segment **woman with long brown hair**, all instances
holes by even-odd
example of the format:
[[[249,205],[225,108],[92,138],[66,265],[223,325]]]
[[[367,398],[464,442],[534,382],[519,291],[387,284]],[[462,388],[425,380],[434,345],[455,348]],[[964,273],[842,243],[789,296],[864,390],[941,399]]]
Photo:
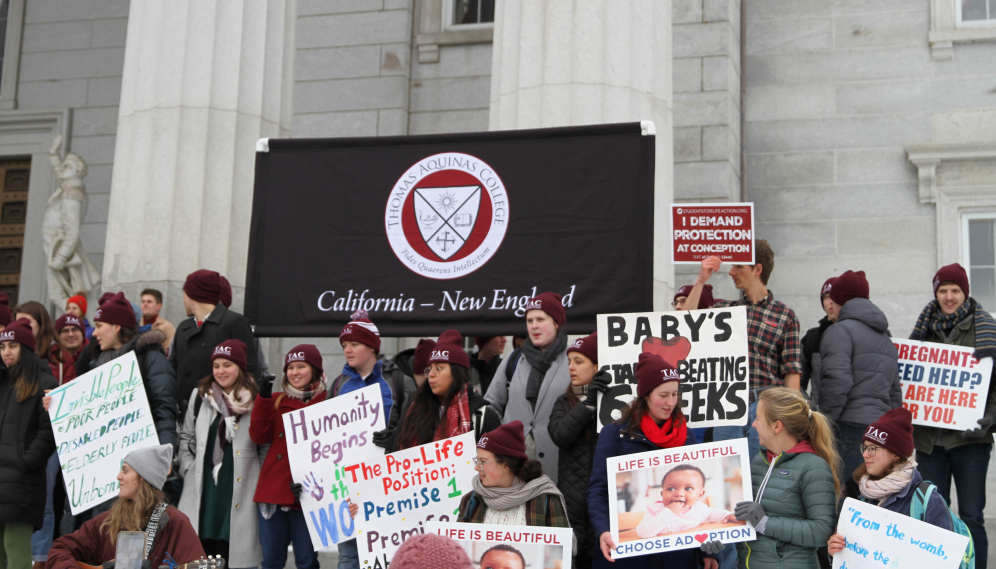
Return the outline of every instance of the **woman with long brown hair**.
[[[212,355],[212,375],[201,380],[189,398],[188,408],[179,436],[180,471],[186,482],[178,508],[190,517],[208,555],[221,555],[232,568],[256,567],[263,561],[263,555],[259,535],[259,524],[252,500],[268,445],[258,445],[251,440],[249,425],[253,405],[257,394],[256,381],[247,371],[247,347],[241,340],[231,339],[216,346]]]
[[[836,499],[840,492],[840,483],[837,477],[840,458],[837,453],[832,424],[826,416],[811,409],[809,402],[795,389],[779,387],[764,390],[759,397],[756,419],[753,424],[764,452],[755,455],[750,466],[754,500],[738,503],[735,508],[737,520],[747,520],[757,531],[757,541],[737,544],[740,567],[745,567],[748,560],[750,569],[785,568],[818,568],[817,548],[825,544],[833,532],[836,519]]]
[[[48,311],[42,303],[35,301],[28,301],[15,307],[15,319],[25,318],[29,321],[32,331],[35,336],[36,352],[39,358],[49,363],[53,376],[58,377],[58,360],[52,350],[53,345],[57,345],[53,321]]]
[[[162,489],[170,470],[172,459],[172,445],[159,445],[131,451],[124,459],[121,470],[117,478],[120,486],[118,498],[111,509],[84,523],[79,530],[56,539],[49,554],[47,569],[79,569],[78,562],[97,566],[115,559],[118,535],[124,531],[143,531],[153,538],[151,546],[146,545],[145,554],[153,568],[163,564],[167,551],[178,564],[189,563],[205,556],[196,532],[185,514],[168,504],[168,498]]]
[[[558,487],[566,499],[568,516],[578,547],[571,566],[580,569],[588,569],[591,565],[592,553],[596,546],[595,535],[589,519],[586,495],[598,436],[596,429],[597,396],[607,388],[610,382],[608,371],[599,371],[597,355],[597,332],[577,340],[567,349],[568,367],[571,383],[567,391],[559,397],[554,406],[548,427],[548,433],[553,441],[560,449],[558,460]]]

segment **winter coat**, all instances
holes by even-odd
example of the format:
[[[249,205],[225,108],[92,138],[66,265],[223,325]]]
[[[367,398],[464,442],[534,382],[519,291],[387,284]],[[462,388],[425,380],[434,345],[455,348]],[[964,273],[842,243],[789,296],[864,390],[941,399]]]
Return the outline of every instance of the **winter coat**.
[[[578,553],[588,552],[597,545],[593,528],[589,520],[587,500],[587,492],[598,435],[596,431],[595,410],[579,402],[571,409],[569,395],[565,393],[557,399],[548,426],[549,436],[560,449],[558,461],[558,487],[565,498],[570,524],[574,531],[578,546]]]
[[[167,355],[172,344],[176,329],[173,325],[160,314],[157,317],[155,322],[151,325],[151,329],[160,331],[166,336],[162,346]],[[144,316],[140,323],[143,327],[146,325]]]
[[[509,363],[509,358],[503,361],[496,372],[496,376],[502,380],[492,382],[485,396],[489,407],[501,420],[502,425],[517,420],[523,423],[526,437],[531,433],[535,441],[536,459],[542,463],[543,470],[556,484],[559,455],[559,449],[549,436],[548,425],[557,398],[565,392],[570,383],[566,352],[559,354],[545,374],[534,408],[526,398],[526,391],[529,375],[532,368],[524,354],[519,358],[509,388],[504,380],[506,367]]]
[[[819,393],[822,380],[822,358],[820,352],[820,346],[824,333],[833,323],[829,321],[828,317],[824,317],[819,322],[818,326],[808,330],[801,341],[802,353],[802,363],[803,371],[801,377],[801,390],[805,392],[809,390],[811,401],[815,409],[818,409]]]
[[[222,342],[231,339],[243,340],[247,347],[247,372],[258,380],[261,376],[256,350],[251,348],[256,345],[251,328],[244,316],[228,309],[220,301],[199,328],[194,318],[189,318],[183,321],[177,326],[172,349],[169,354],[169,360],[175,372],[177,385],[176,392],[181,395],[178,408],[183,412],[188,408],[188,398],[199,381],[212,374],[211,356],[215,347]]]
[[[503,359],[500,355],[495,356],[490,360],[486,361],[478,358],[479,351],[469,355],[471,380],[471,384],[479,387],[481,395],[486,394],[495,375]]]
[[[392,394],[400,400],[394,401],[387,425],[389,430],[398,428],[404,415],[400,413],[410,405],[410,399],[417,388],[413,375],[412,366],[414,354],[414,349],[409,349],[398,353],[393,360],[385,361],[383,368],[384,379],[392,385]],[[400,393],[396,386],[402,385]]]
[[[751,479],[754,496],[767,475],[769,479],[759,502],[768,518],[763,534],[758,533],[756,541],[737,544],[739,568],[744,569],[813,569],[819,567],[816,549],[826,545],[836,524],[837,518],[833,473],[825,460],[811,452],[785,452],[775,458],[771,467],[765,452],[760,452],[751,462]]]
[[[139,363],[140,370],[160,444],[170,444],[177,448],[177,414],[175,374],[162,348],[163,333],[155,330],[149,330],[138,335],[121,348],[118,357],[133,351]],[[90,345],[98,347],[92,353],[92,360],[89,366],[90,370],[99,367],[97,361],[100,356],[99,345],[95,342]]]
[[[931,454],[935,445],[939,443],[946,449],[951,449],[968,443],[981,444],[990,444],[994,441],[992,433],[996,430],[996,424],[993,424],[982,436],[969,438],[962,437],[963,431],[944,429],[921,425],[914,425],[913,430],[914,445],[917,451],[927,454]],[[928,342],[953,345],[976,349],[975,324],[975,315],[973,311],[962,321],[956,325],[948,336],[929,330],[920,337],[914,335],[909,339]],[[996,415],[996,368],[994,368],[993,375],[990,380],[990,386],[986,401],[984,415],[991,416]]]
[[[570,527],[566,511],[558,495],[546,493],[525,502],[525,517],[527,526],[553,527]],[[488,510],[487,504],[475,491],[471,491],[461,499],[457,518],[458,522],[473,523],[483,523]]]
[[[250,431],[251,412],[240,415],[233,428],[232,446],[234,463],[234,479],[230,518],[231,537],[228,563],[230,567],[255,567],[262,562],[263,557],[260,539],[257,509],[253,501],[262,465],[270,445],[258,445],[251,440]],[[185,481],[178,509],[190,518],[194,531],[198,531],[200,521],[202,486],[204,478],[205,457],[214,451],[207,447],[210,428],[218,414],[208,402],[202,400],[199,410],[195,409],[198,393],[192,393],[189,398],[189,405],[179,437],[179,448],[180,474]]]
[[[292,478],[287,453],[287,446],[282,415],[288,412],[304,408],[326,400],[326,392],[322,391],[306,402],[286,396],[274,386],[274,392],[272,397],[257,396],[252,409],[249,430],[251,441],[258,445],[270,445],[263,461],[253,501],[258,502],[301,509],[290,488]]]
[[[883,312],[867,299],[855,298],[848,301],[841,309],[836,323],[827,329],[821,342],[822,376],[819,399],[819,410],[834,422],[845,422],[867,425],[877,421],[884,412],[902,405],[902,393],[898,370],[898,352],[888,333],[888,322]]]
[[[848,480],[845,485],[845,495],[850,498],[871,503],[882,508],[908,516],[910,515],[912,502],[915,496],[915,490],[923,480],[922,475],[915,469],[910,483],[901,491],[890,495],[881,503],[868,499],[861,495],[858,483],[853,478]],[[948,507],[939,491],[935,490],[931,495],[925,511],[923,521],[942,529],[949,531],[953,531],[952,519],[949,513]]]
[[[703,554],[696,548],[618,559],[613,562],[606,560],[600,548],[599,541],[601,534],[610,531],[610,523],[607,466],[607,459],[615,457],[651,451],[661,450],[637,429],[637,433],[632,435],[625,431],[625,425],[613,423],[604,426],[599,434],[590,479],[587,490],[587,504],[590,520],[596,540],[592,567],[607,569],[630,569],[634,568],[659,569],[696,569],[702,565]],[[695,444],[690,432],[685,444]]]
[[[77,561],[99,566],[103,563],[115,559],[116,555],[115,545],[111,543],[107,533],[100,530],[101,525],[110,513],[106,512],[83,524],[81,528],[73,533],[64,535],[55,540],[48,554],[46,569],[79,569]],[[205,556],[201,543],[187,516],[175,508],[170,506],[164,511],[165,523],[162,516],[153,545],[148,557],[151,567],[156,568],[165,563],[165,555],[167,551],[177,563],[182,564],[192,562]]]
[[[336,397],[374,385],[379,385],[381,392],[385,416],[389,421],[394,405],[394,399],[393,395],[394,387],[383,375],[383,362],[378,360],[370,374],[362,378],[357,371],[346,363],[343,368],[342,374],[331,383],[329,389],[331,397]]]
[[[27,522],[37,530],[42,526],[47,495],[46,480],[46,466],[56,447],[49,417],[42,404],[45,390],[57,387],[57,383],[50,373],[45,361],[40,361],[39,385],[35,394],[18,403],[13,381],[6,367],[0,366],[0,440],[0,523],[15,522]]]

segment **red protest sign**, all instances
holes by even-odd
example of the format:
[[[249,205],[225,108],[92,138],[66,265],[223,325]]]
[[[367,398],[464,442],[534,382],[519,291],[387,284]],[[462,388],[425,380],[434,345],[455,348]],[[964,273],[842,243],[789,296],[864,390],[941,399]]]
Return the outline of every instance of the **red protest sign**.
[[[672,204],[672,253],[675,264],[696,264],[711,256],[718,257],[723,263],[744,264],[754,264],[754,219],[752,203],[727,203],[723,204]]]

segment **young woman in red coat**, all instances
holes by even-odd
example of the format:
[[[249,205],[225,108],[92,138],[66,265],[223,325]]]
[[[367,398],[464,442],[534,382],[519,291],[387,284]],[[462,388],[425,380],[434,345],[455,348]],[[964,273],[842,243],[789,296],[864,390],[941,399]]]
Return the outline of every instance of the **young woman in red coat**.
[[[282,418],[283,414],[325,401],[326,388],[321,355],[314,345],[304,344],[295,347],[285,356],[282,389],[274,393],[272,380],[262,385],[252,410],[250,426],[250,437],[257,445],[270,444],[270,448],[262,467],[254,499],[259,508],[260,539],[263,551],[263,569],[281,569],[286,565],[288,544],[293,543],[296,568],[301,569],[318,569],[319,565],[301,507],[291,487],[293,483],[287,455],[287,446]]]

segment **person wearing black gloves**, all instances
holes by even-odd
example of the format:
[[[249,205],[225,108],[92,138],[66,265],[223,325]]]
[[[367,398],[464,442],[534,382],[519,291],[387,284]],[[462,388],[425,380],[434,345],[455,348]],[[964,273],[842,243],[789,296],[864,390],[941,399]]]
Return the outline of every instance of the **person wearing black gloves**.
[[[606,371],[599,371],[597,360],[597,332],[576,341],[566,350],[571,383],[567,391],[558,398],[554,405],[548,428],[549,436],[560,449],[558,460],[558,488],[565,497],[568,517],[575,534],[577,548],[571,567],[586,569],[591,568],[593,551],[597,545],[593,528],[589,520],[587,506],[587,489],[592,467],[592,462],[598,438],[596,430],[596,413],[598,394],[606,390],[610,382],[610,374]]]

